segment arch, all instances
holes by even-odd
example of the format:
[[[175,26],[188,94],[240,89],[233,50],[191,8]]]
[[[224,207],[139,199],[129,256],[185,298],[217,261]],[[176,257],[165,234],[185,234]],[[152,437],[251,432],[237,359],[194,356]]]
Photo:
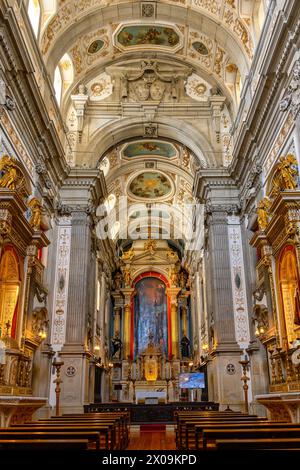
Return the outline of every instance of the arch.
[[[169,139],[186,146],[196,157],[204,168],[209,162],[210,167],[218,164],[212,147],[202,134],[189,123],[180,121],[180,119],[160,117],[150,124],[158,124],[158,138]],[[131,117],[120,120],[111,122],[97,131],[89,143],[89,153],[97,156],[97,162],[90,162],[95,166],[101,162],[109,150],[125,141],[132,138],[137,139],[144,135],[147,123],[141,122],[141,118],[135,118]]]
[[[296,339],[297,335],[295,332],[296,325],[300,326],[300,287],[298,265],[297,261],[296,250],[293,245],[289,244],[283,248],[280,254],[278,262],[278,276],[280,291],[280,296],[282,312],[284,323],[285,334],[287,342],[287,348]]]
[[[6,245],[3,250],[0,262],[0,327],[1,331],[0,336],[10,329],[10,336],[14,339],[16,336],[17,322],[19,303],[21,284],[20,271],[19,267],[20,265],[19,258],[14,248],[10,245]]]
[[[64,44],[65,51],[69,50],[74,40],[74,20],[76,17],[76,36],[81,37],[86,33],[98,28],[102,28],[111,21],[122,23],[127,22],[129,17],[133,20],[140,21],[140,5],[126,2],[107,6],[98,5],[85,9],[84,13],[80,10],[77,16],[76,6],[70,2],[58,11],[49,24],[44,33],[41,43],[42,52],[47,56],[47,65],[53,70],[58,62],[61,51],[61,46],[55,47],[58,44]],[[179,17],[182,24],[188,24],[192,28],[200,31],[212,38],[216,38],[220,43],[223,48],[231,51],[233,55],[233,59],[237,62],[242,73],[246,74],[249,67],[250,59],[246,49],[245,42],[241,39],[242,30],[239,34],[227,24],[218,18],[214,18],[205,10],[194,7],[188,8],[178,5],[174,5],[168,10],[167,21],[177,24]],[[155,23],[166,22],[166,14],[165,1],[157,4]],[[247,30],[246,23],[239,18],[239,21],[245,30]]]

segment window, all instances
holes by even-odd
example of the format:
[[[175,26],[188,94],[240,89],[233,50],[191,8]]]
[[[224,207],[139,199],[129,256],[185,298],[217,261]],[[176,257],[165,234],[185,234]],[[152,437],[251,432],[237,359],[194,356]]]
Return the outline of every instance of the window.
[[[28,14],[34,33],[36,37],[38,37],[40,20],[41,12],[40,5],[38,0],[29,0],[28,5]]]
[[[59,66],[57,66],[55,70],[54,79],[54,85],[55,95],[58,105],[60,106],[62,90],[62,81],[61,72]]]

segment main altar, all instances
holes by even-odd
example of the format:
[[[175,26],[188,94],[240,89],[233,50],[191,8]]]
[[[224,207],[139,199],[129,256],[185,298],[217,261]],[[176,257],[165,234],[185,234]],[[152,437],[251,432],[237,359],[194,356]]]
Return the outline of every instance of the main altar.
[[[166,403],[180,400],[180,390],[178,384],[179,374],[190,370],[193,359],[193,327],[191,319],[188,274],[180,264],[177,250],[170,246],[166,240],[154,240],[149,237],[147,240],[136,240],[122,253],[120,269],[114,274],[113,305],[110,327],[110,358],[111,362],[110,381],[110,401],[127,402],[142,404],[149,402]]]

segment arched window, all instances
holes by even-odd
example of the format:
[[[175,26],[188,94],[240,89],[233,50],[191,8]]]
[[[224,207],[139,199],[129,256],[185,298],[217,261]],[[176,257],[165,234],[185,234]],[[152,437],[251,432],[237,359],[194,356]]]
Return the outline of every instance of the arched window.
[[[29,0],[28,5],[28,14],[34,33],[36,37],[38,37],[40,21],[41,11],[40,5],[38,0]]]
[[[55,70],[54,77],[54,85],[55,95],[58,105],[60,106],[61,101],[62,89],[62,79],[61,72],[59,66],[57,66]]]

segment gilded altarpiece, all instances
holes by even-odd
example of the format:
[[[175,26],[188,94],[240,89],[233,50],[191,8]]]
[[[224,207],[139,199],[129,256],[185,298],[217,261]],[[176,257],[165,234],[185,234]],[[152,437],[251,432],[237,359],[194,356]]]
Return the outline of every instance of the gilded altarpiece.
[[[47,292],[43,284],[43,275],[44,267],[41,260],[41,250],[49,244],[43,229],[42,204],[37,198],[31,195],[31,188],[24,169],[19,161],[4,154],[0,160],[0,336],[0,410],[2,426],[15,421],[14,412],[19,405],[19,419],[26,420],[38,408],[46,402],[35,398],[30,399],[32,392],[32,371],[35,351],[39,348],[43,340],[47,336],[48,316],[46,305]],[[17,397],[12,405],[10,396]]]
[[[268,354],[270,377],[270,392],[293,392],[300,391],[300,324],[299,317],[300,307],[299,303],[300,289],[299,279],[300,267],[300,241],[299,237],[300,219],[300,190],[298,186],[298,169],[295,157],[290,154],[285,157],[281,157],[273,172],[267,187],[266,197],[259,202],[257,210],[258,218],[257,229],[251,241],[252,246],[256,247],[258,256],[257,267],[257,292],[265,293],[269,299],[268,305],[256,304],[254,311],[254,320],[256,324],[256,334],[265,346]]]

